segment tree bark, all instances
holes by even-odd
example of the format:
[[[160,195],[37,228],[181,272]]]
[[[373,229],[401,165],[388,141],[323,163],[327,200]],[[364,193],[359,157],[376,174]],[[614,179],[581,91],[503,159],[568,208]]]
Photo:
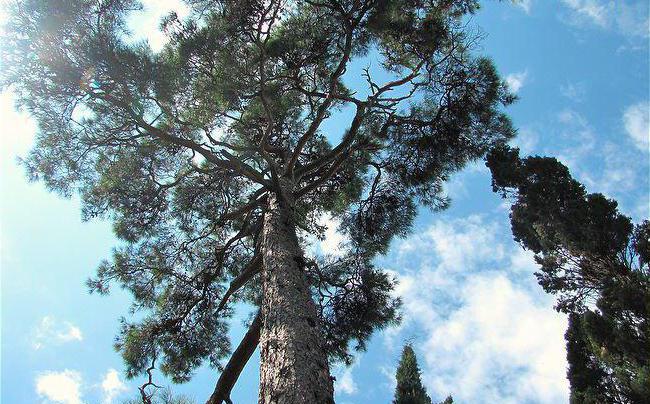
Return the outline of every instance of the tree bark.
[[[328,404],[333,403],[333,386],[314,302],[311,297],[304,269],[303,254],[298,242],[293,217],[293,207],[292,186],[282,179],[280,195],[271,195],[265,212],[262,243],[263,271],[262,326],[260,340],[260,350],[261,356],[259,404],[300,404],[305,403]]]

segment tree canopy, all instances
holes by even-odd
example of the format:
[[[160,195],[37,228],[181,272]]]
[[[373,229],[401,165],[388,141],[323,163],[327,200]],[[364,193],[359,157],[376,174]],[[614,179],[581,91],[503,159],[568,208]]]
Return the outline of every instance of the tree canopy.
[[[569,327],[565,336],[567,342],[568,376],[571,386],[571,403],[639,403],[646,402],[650,396],[650,292],[649,248],[650,221],[646,220],[634,226],[630,219],[618,211],[617,202],[597,193],[587,193],[584,186],[571,177],[568,168],[553,158],[536,156],[520,158],[518,149],[501,145],[488,154],[487,165],[492,173],[494,190],[513,200],[510,216],[514,238],[525,248],[533,251],[541,270],[536,275],[541,286],[548,292],[558,296],[557,309],[569,314]]]
[[[14,0],[3,39],[2,59],[7,61],[0,80],[16,92],[19,104],[38,120],[37,144],[23,163],[31,178],[64,195],[80,194],[84,219],[109,218],[121,243],[87,283],[91,291],[105,294],[114,283],[133,294],[132,317],[124,318],[115,343],[126,362],[129,377],[144,373],[155,365],[177,382],[186,381],[203,361],[220,368],[232,349],[227,330],[237,302],[261,305],[263,261],[261,230],[272,197],[292,202],[292,222],[302,235],[322,236],[324,230],[318,219],[324,212],[341,221],[340,231],[348,237],[343,256],[305,257],[301,265],[307,277],[330,359],[349,361],[352,348],[362,349],[373,331],[397,320],[398,301],[389,294],[395,280],[371,263],[376,254],[385,253],[393,237],[408,234],[419,204],[438,209],[448,205],[441,185],[453,173],[515,135],[503,108],[514,100],[489,59],[475,54],[475,37],[465,29],[463,17],[479,8],[476,0],[245,0],[187,0],[192,12],[186,20],[170,13],[160,25],[170,40],[161,52],[153,52],[146,42],[130,41],[126,18],[141,7],[136,0]],[[226,364],[234,380],[259,340],[260,321],[256,318],[233,357],[239,365]],[[351,89],[344,78],[349,64],[378,60],[381,74],[368,69],[353,81],[363,89]],[[324,132],[323,121],[341,118],[347,110],[353,114],[342,133]]]

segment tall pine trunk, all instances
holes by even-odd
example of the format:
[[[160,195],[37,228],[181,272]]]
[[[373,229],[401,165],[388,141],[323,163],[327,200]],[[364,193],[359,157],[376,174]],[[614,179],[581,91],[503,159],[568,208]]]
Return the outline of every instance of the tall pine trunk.
[[[262,242],[263,256],[263,277],[262,324],[260,340],[261,359],[259,404],[272,404],[333,403],[333,387],[315,305],[311,297],[306,277],[304,271],[303,254],[298,242],[293,217],[293,201],[291,197],[291,187],[286,186],[282,196],[273,194],[269,196],[268,208],[265,213]]]

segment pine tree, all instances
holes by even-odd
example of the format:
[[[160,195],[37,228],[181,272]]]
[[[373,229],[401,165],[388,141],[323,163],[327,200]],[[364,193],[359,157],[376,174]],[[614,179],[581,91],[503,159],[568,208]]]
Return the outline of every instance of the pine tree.
[[[513,200],[510,216],[514,238],[525,248],[533,251],[540,270],[536,275],[541,286],[548,292],[558,296],[557,310],[570,314],[566,340],[572,403],[644,403],[650,400],[650,291],[650,221],[646,220],[634,226],[630,219],[619,212],[616,202],[598,194],[588,194],[583,185],[571,177],[568,169],[554,158],[542,157],[519,158],[519,150],[500,145],[488,154],[487,164],[492,173],[494,190]]]
[[[363,349],[372,332],[397,320],[398,301],[391,297],[392,277],[371,263],[376,254],[386,253],[392,237],[408,234],[419,203],[435,209],[447,206],[441,185],[453,173],[515,134],[501,108],[514,100],[490,61],[471,52],[475,39],[466,33],[463,17],[479,7],[475,0],[186,0],[192,11],[186,20],[170,13],[161,24],[170,42],[160,52],[153,52],[146,42],[129,42],[126,18],[141,6],[136,0],[14,0],[2,42],[2,86],[12,86],[21,104],[39,123],[36,145],[24,163],[32,179],[42,180],[53,192],[81,195],[83,218],[108,217],[122,242],[88,282],[91,291],[106,294],[114,283],[132,293],[134,317],[123,320],[116,344],[131,378],[155,367],[178,382],[189,381],[194,370],[204,362],[223,369],[210,403],[223,403],[258,343],[261,351],[260,403],[326,403],[334,401],[328,361],[350,361],[352,349]],[[341,257],[305,256],[306,235],[322,236],[324,230],[317,220],[324,212],[341,221],[341,232],[349,238]],[[259,308],[240,344],[231,353],[227,322],[241,301]],[[379,72],[368,69],[348,87],[347,70],[351,63],[365,64],[370,58],[378,59]],[[337,118],[347,128],[342,134],[324,132],[324,120]]]
[[[397,382],[393,404],[432,404],[431,398],[427,395],[426,390],[422,384],[421,379],[421,373],[415,353],[411,346],[408,344],[404,346],[398,368],[396,374],[396,380]]]

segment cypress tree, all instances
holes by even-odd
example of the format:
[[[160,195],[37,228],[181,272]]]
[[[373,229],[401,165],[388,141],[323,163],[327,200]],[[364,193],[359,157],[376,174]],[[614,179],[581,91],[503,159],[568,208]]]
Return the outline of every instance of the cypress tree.
[[[541,270],[535,274],[544,290],[557,296],[556,310],[569,314],[569,328],[565,335],[567,343],[568,377],[571,384],[571,400],[575,403],[647,403],[650,399],[650,295],[650,239],[650,221],[646,220],[634,225],[630,219],[619,212],[617,202],[597,193],[587,193],[584,186],[571,177],[568,168],[553,158],[536,156],[520,158],[518,149],[500,145],[488,154],[487,164],[492,173],[494,191],[512,199],[510,218],[514,238],[525,248],[533,251]]]
[[[398,368],[396,374],[396,380],[397,382],[393,404],[431,404],[432,402],[421,382],[421,373],[414,350],[412,348],[410,344],[404,346]]]
[[[159,52],[153,52],[147,43],[130,41],[126,19],[141,6],[136,0],[14,0],[3,39],[1,83],[14,89],[20,105],[32,113],[39,125],[35,148],[23,162],[31,178],[43,181],[54,192],[81,197],[83,218],[103,217],[112,220],[121,243],[87,283],[93,292],[106,293],[116,284],[133,294],[133,317],[123,320],[115,345],[125,360],[129,378],[157,368],[177,382],[189,381],[195,369],[206,362],[222,370],[210,403],[226,401],[241,371],[259,344],[261,356],[259,403],[329,403],[334,400],[329,361],[350,361],[354,349],[363,349],[373,331],[396,321],[398,301],[391,297],[392,277],[371,263],[376,255],[386,252],[392,238],[409,233],[419,204],[439,210],[448,204],[441,185],[453,173],[515,134],[501,108],[514,100],[490,60],[472,52],[475,39],[466,32],[463,18],[479,8],[476,0],[186,0],[192,14],[184,20],[171,13],[161,24],[170,42]],[[348,240],[341,257],[307,257],[305,234],[321,237],[324,230],[317,220],[324,212],[336,218]],[[229,320],[242,301],[258,309],[248,331],[233,351],[228,335]],[[365,63],[370,57],[379,59],[380,72],[367,70],[349,87],[345,76],[352,62]],[[336,117],[345,129],[340,133],[326,133],[325,120]]]
[[[567,377],[570,383],[571,388],[570,399],[570,404],[595,404],[603,402],[611,401],[607,389],[607,381],[608,375],[594,354],[584,328],[581,315],[572,312],[569,316],[568,327],[565,336],[567,351],[567,360],[568,364]]]

